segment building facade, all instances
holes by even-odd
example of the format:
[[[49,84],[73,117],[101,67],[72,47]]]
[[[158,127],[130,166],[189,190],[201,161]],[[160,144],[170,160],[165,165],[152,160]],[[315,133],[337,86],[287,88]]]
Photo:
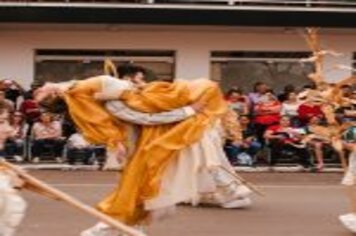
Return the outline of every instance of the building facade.
[[[352,67],[354,62],[356,47],[356,32],[353,28],[356,23],[356,5],[346,2],[341,6],[332,1],[328,4],[319,5],[316,1],[284,1],[278,1],[273,5],[266,5],[262,0],[260,4],[252,4],[253,1],[209,1],[130,1],[82,2],[62,1],[40,2],[36,1],[26,2],[10,1],[0,2],[0,78],[17,80],[27,88],[35,81],[52,81],[78,79],[101,73],[103,60],[110,57],[116,64],[131,62],[147,67],[161,79],[169,80],[175,78],[185,79],[210,78],[219,81],[225,89],[231,86],[241,86],[249,89],[256,80],[264,80],[276,87],[281,87],[288,83],[300,84],[300,81],[307,82],[306,75],[314,69],[308,64],[299,63],[299,59],[311,55],[303,36],[305,26],[321,26],[320,35],[323,47],[342,53],[339,57],[327,56],[325,60],[325,75],[329,81],[336,81],[351,75],[353,71],[336,69],[334,65],[341,64]]]

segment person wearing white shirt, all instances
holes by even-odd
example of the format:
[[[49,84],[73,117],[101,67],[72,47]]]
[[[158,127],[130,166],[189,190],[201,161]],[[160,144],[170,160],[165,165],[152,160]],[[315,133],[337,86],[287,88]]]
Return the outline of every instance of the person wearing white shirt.
[[[57,162],[62,162],[62,154],[64,143],[62,136],[62,130],[60,122],[53,120],[51,114],[47,112],[41,113],[40,121],[35,123],[32,129],[32,134],[33,142],[32,149],[33,162],[38,162],[44,150],[47,145],[53,146],[53,151]]]
[[[287,100],[282,103],[281,116],[286,116],[290,117],[292,125],[293,126],[299,126],[298,115],[298,109],[302,102],[298,101],[296,92],[289,92],[287,95]]]

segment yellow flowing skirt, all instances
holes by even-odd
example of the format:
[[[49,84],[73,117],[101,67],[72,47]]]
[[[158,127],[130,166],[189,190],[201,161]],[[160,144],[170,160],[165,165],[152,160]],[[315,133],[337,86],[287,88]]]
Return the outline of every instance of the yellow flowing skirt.
[[[125,169],[117,189],[98,205],[98,209],[107,214],[127,224],[134,225],[146,219],[147,213],[144,209],[144,202],[155,197],[159,192],[160,185],[163,174],[169,162],[178,156],[179,151],[196,142],[201,138],[205,129],[213,122],[227,112],[227,106],[220,90],[214,82],[207,80],[198,80],[191,82],[177,82],[173,83],[161,82],[155,82],[150,84],[140,92],[125,92],[122,98],[128,105],[137,110],[152,113],[169,110],[185,106],[197,101],[203,101],[207,104],[203,111],[195,116],[178,123],[169,125],[149,126],[143,127],[137,148],[130,161]]]

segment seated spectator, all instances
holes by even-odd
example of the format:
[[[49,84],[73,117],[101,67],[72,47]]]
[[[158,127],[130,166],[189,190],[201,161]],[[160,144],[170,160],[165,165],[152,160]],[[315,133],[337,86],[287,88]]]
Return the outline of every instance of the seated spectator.
[[[290,84],[289,84],[285,86],[284,89],[283,94],[282,92],[279,96],[278,94],[278,100],[282,103],[286,101],[287,99],[288,101],[288,97],[290,93],[295,92],[296,94],[296,90],[294,85]]]
[[[11,101],[7,99],[6,100],[5,93],[4,91],[0,91],[0,108],[7,110],[8,113],[10,113],[14,112],[14,103]]]
[[[60,122],[54,121],[52,115],[49,113],[43,112],[40,117],[40,121],[36,122],[33,126],[32,131],[33,142],[32,147],[32,154],[34,163],[38,162],[45,149],[47,145],[53,147],[53,152],[56,158],[57,162],[62,162],[62,154],[64,143],[62,136],[62,131]]]
[[[244,164],[247,165],[253,165],[253,158],[261,148],[262,146],[257,140],[255,130],[252,125],[248,116],[241,116],[239,119],[242,136],[242,141],[233,142],[228,139],[224,148],[230,162],[234,165]]]
[[[17,107],[18,98],[23,95],[24,90],[16,81],[10,80],[9,81],[8,79],[3,81],[5,95],[6,99],[11,100],[14,105],[15,110]]]
[[[72,134],[69,138],[67,143],[68,151],[68,155],[67,153],[68,158],[68,162],[71,164],[75,164],[76,160],[75,159],[77,153],[80,152],[82,156],[82,161],[86,164],[91,164],[90,161],[91,158],[94,154],[94,150],[93,146],[86,141],[83,136],[80,132],[79,132]]]
[[[13,156],[16,161],[20,162],[24,160],[24,148],[26,137],[26,135],[28,131],[28,125],[24,123],[23,115],[19,112],[15,112],[12,116],[10,122],[11,126],[13,129],[15,133],[15,135],[9,139],[8,140],[8,147],[6,150],[6,154],[10,156]]]
[[[307,136],[303,141],[305,143],[309,146],[311,147],[313,153],[316,158],[317,162],[317,170],[322,170],[324,166],[324,147],[328,146],[328,147],[332,148],[333,143],[332,142],[333,136],[334,136],[332,127],[328,127],[321,125],[321,117],[319,116],[314,116],[312,117],[311,117],[309,122],[306,128],[306,132]]]
[[[310,161],[310,157],[306,146],[302,142],[303,133],[298,129],[292,127],[290,118],[287,116],[283,116],[280,121],[279,125],[272,126],[267,129],[264,135],[265,138],[268,142],[270,146],[271,150],[271,165],[275,165],[281,155],[281,151],[286,150],[293,151],[299,158],[299,163],[305,168],[309,168],[311,164]]]
[[[323,99],[318,96],[314,96],[314,94],[309,94],[307,97],[306,101],[299,106],[298,111],[298,117],[301,124],[303,126],[307,125],[311,118],[314,117],[319,117],[324,118],[324,114],[322,110],[322,107]]]
[[[302,103],[297,100],[297,96],[296,92],[291,92],[287,94],[286,99],[282,104],[281,115],[290,117],[291,119],[292,126],[296,127],[300,126],[300,124],[298,116],[298,111],[299,107],[301,104]]]
[[[15,136],[15,131],[11,126],[9,122],[8,117],[9,117],[7,109],[4,109],[0,110],[0,157],[4,157],[5,155],[5,145],[7,140]]]
[[[226,95],[226,99],[230,108],[231,109],[235,111],[238,115],[247,115],[249,112],[249,104],[248,99],[245,95],[244,97],[242,90],[235,88],[233,88],[228,91]]]
[[[32,130],[32,127],[35,122],[38,121],[38,120],[40,116],[41,115],[39,106],[37,102],[33,99],[33,97],[32,93],[26,93],[24,97],[25,100],[22,103],[20,107],[20,111],[24,116],[25,120],[29,127],[29,131]],[[29,135],[29,134],[30,133],[26,134]]]
[[[254,113],[255,117],[254,120],[257,136],[258,139],[260,143],[264,144],[264,140],[263,136],[267,128],[270,126],[278,124],[280,120],[281,106],[281,104],[272,92],[268,92],[263,96],[262,96],[259,102],[255,105],[254,109]]]
[[[260,102],[261,97],[267,93],[270,89],[265,83],[261,82],[256,82],[254,85],[253,92],[249,93],[248,95],[249,101],[251,106],[255,106],[254,105]]]

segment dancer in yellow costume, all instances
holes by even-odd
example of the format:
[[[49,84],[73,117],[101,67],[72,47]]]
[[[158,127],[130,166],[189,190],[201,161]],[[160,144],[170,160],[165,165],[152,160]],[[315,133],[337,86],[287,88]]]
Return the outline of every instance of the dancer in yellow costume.
[[[150,114],[154,113],[167,112],[189,105],[196,101],[205,101],[206,105],[202,112],[179,123],[169,125],[143,126],[139,141],[136,150],[124,172],[120,185],[115,192],[99,204],[99,209],[115,218],[129,224],[135,225],[147,219],[149,213],[166,212],[177,203],[185,201],[196,203],[203,201],[214,201],[222,204],[227,208],[232,207],[243,198],[242,194],[236,189],[241,185],[218,168],[219,165],[229,166],[222,151],[222,141],[219,132],[219,120],[228,111],[220,91],[214,82],[206,80],[199,80],[188,83],[182,81],[173,83],[157,82],[149,84],[139,91],[133,91],[128,87],[115,90],[111,84],[112,93],[106,92],[124,100],[126,104],[135,109]],[[81,109],[75,100],[79,98],[89,100],[81,104],[94,103],[89,106],[99,110],[106,117],[113,118],[94,98],[97,91],[105,91],[104,86],[110,79],[114,84],[127,83],[127,81],[113,80],[103,76],[90,79],[95,80],[96,86],[86,90],[87,94],[83,97],[83,85],[95,84],[87,80],[80,82],[70,82],[66,84],[45,86],[47,91],[52,89],[53,93],[64,96],[74,120],[83,131],[85,136],[90,140],[105,143],[105,137],[90,137],[94,134],[95,122],[88,126],[74,107]],[[113,120],[111,130],[119,133],[121,137],[128,137],[120,130],[126,126],[122,123],[118,126]],[[206,182],[201,187],[196,184],[199,175],[203,175]],[[247,195],[249,191],[245,189],[243,194]],[[120,142],[126,142],[125,138],[121,138]],[[95,116],[101,113],[95,112]],[[115,144],[117,140],[110,142]],[[89,235],[100,235],[98,234],[85,234]],[[41,97],[41,92],[37,95]],[[126,89],[125,93],[121,92]]]

